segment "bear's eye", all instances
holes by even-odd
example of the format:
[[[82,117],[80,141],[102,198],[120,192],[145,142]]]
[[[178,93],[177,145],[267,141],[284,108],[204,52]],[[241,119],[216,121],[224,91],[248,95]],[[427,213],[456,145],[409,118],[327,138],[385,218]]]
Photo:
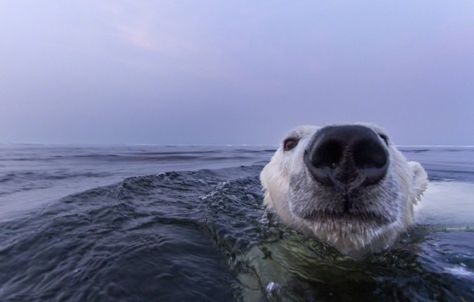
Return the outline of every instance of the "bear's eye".
[[[387,146],[388,144],[388,136],[382,133],[378,133],[378,134],[382,139],[385,143]]]
[[[299,141],[299,138],[293,137],[289,137],[291,138],[286,138],[283,143],[283,147],[284,151],[288,151],[296,147]]]

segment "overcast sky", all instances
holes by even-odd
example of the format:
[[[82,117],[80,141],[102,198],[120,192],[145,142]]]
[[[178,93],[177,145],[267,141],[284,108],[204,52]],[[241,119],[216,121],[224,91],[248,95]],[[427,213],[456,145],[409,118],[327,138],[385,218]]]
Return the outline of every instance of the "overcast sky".
[[[298,124],[319,124],[361,121],[372,122],[384,127],[398,144],[474,144],[474,0],[380,1],[253,1],[137,1],[36,1],[0,0],[0,142],[59,143],[252,144],[276,144],[284,133]]]

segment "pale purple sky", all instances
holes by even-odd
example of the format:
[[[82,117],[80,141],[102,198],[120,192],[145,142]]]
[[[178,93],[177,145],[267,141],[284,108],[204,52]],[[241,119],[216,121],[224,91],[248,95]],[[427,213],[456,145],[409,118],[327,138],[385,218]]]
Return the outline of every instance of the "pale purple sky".
[[[299,124],[320,124],[361,121],[372,122],[385,127],[397,144],[474,144],[474,0],[380,1],[138,1],[8,1],[0,1],[0,142],[68,143],[245,144],[276,144],[286,131]]]

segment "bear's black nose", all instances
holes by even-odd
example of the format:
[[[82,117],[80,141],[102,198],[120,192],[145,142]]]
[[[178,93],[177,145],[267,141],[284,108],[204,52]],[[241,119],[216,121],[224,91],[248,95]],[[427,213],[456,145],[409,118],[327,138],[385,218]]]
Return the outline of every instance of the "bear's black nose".
[[[385,142],[380,138],[376,132],[367,127],[359,125],[348,125],[346,126],[329,126],[321,129],[317,132],[305,151],[304,158],[305,163],[314,178],[321,184],[333,186],[344,191],[344,195],[350,193],[353,189],[378,183],[387,173],[389,162],[389,157]]]

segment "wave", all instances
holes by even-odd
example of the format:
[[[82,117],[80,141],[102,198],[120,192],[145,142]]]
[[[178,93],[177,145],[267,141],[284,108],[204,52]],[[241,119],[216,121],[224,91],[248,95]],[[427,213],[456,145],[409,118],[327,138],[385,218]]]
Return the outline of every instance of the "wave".
[[[55,300],[84,301],[103,301],[120,299],[131,300],[152,300],[158,297],[162,300],[187,300],[198,297],[208,301],[228,301],[234,299],[236,282],[223,256],[215,247],[205,228],[207,220],[200,197],[209,193],[210,188],[217,186],[230,171],[236,178],[260,168],[253,167],[218,171],[204,170],[197,172],[172,172],[151,176],[129,178],[118,184],[94,189],[79,194],[68,196],[38,213],[21,219],[2,223],[0,237],[0,300],[6,301],[15,299],[33,301]]]

